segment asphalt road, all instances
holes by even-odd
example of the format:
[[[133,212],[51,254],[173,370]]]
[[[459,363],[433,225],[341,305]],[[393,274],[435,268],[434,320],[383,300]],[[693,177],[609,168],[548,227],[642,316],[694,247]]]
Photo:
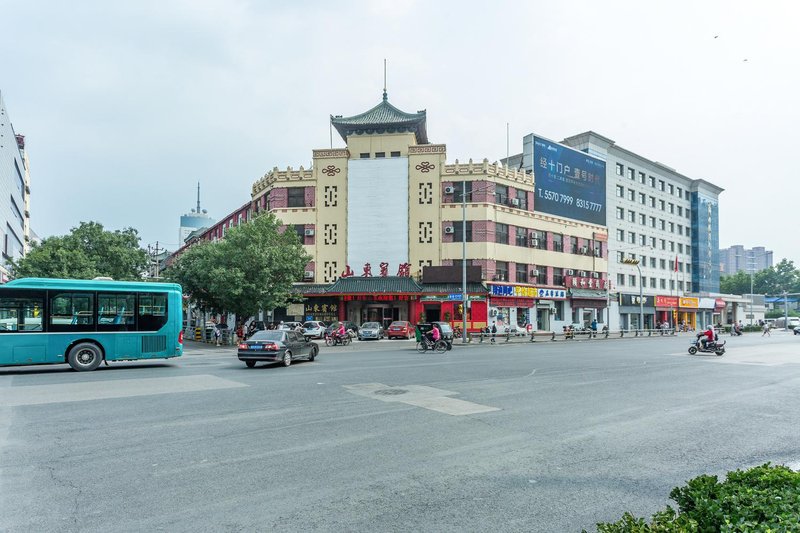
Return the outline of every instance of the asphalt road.
[[[0,531],[370,531],[593,531],[595,522],[618,519],[625,510],[648,516],[668,503],[669,490],[702,473],[718,474],[767,462],[800,466],[800,396],[800,337],[777,332],[765,339],[756,333],[730,339],[725,357],[687,355],[688,337],[460,346],[443,355],[415,353],[413,341],[358,342],[348,347],[323,347],[316,362],[248,369],[236,359],[234,349],[189,344],[181,359],[148,363],[122,363],[90,373],[75,373],[62,366],[0,369]]]

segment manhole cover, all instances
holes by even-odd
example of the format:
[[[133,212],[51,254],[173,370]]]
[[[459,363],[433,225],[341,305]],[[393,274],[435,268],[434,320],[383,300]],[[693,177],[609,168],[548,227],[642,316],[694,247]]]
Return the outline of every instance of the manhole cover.
[[[404,389],[383,389],[375,391],[375,394],[384,395],[399,395],[407,393],[408,391]]]

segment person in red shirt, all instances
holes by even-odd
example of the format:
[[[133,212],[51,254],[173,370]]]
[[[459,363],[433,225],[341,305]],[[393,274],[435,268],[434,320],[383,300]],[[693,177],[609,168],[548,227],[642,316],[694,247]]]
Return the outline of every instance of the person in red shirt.
[[[431,341],[431,344],[435,344],[437,341],[441,339],[441,335],[437,326],[437,325],[434,324],[430,332],[429,333],[429,337]]]
[[[706,330],[704,334],[704,338],[702,340],[704,350],[707,346],[709,342],[713,342],[714,340],[714,332],[713,328],[710,324]]]

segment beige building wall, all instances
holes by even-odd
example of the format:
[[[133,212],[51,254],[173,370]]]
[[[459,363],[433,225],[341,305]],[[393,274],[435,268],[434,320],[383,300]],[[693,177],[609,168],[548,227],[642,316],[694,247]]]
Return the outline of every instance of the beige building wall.
[[[446,146],[442,144],[429,144],[409,147],[409,218],[409,262],[412,275],[421,275],[423,266],[439,266],[441,262],[442,222],[441,214],[442,186],[441,174],[445,165],[446,153]]]
[[[316,180],[315,202],[316,208],[316,233],[314,250],[311,254],[316,264],[314,281],[318,283],[332,283],[344,272],[347,265],[346,255],[347,245],[347,175],[350,152],[346,149],[335,149],[331,150],[313,150],[313,169]]]

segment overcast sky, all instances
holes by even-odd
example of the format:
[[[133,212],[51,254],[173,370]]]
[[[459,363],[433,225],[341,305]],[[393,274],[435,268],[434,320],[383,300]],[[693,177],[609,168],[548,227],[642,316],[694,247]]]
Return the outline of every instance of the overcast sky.
[[[195,206],[196,182],[201,182],[203,207],[217,220],[248,201],[252,184],[272,167],[310,166],[312,149],[329,147],[329,115],[355,115],[379,103],[383,84],[383,58],[388,58],[388,100],[406,112],[427,109],[429,141],[448,144],[448,160],[497,160],[506,155],[506,123],[510,123],[511,154],[522,151],[522,137],[531,132],[556,140],[590,129],[643,156],[725,188],[720,198],[720,245],[764,246],[800,265],[798,160],[800,72],[800,4],[794,1],[595,1],[406,1],[336,2],[204,0],[74,1],[0,0],[0,87],[16,132],[25,134],[31,162],[31,223],[41,237],[65,233],[81,221],[98,220],[108,229],[137,228],[145,245],[178,246],[179,217]]]

